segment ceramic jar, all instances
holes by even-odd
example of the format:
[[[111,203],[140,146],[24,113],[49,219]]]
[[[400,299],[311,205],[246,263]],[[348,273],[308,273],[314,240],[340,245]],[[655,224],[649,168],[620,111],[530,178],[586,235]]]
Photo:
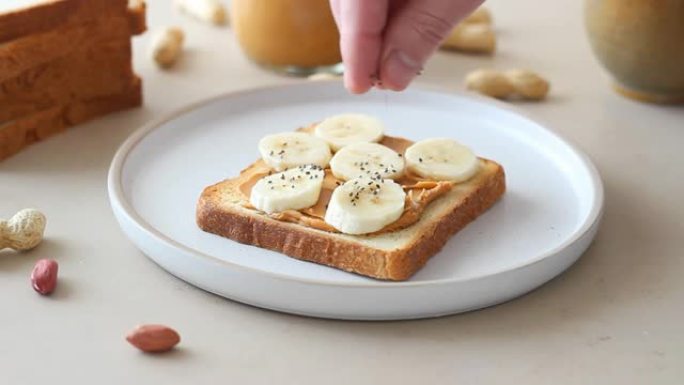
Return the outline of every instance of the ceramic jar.
[[[642,101],[657,103],[684,103],[684,0],[585,0],[585,21],[591,45],[598,59],[613,76],[615,80],[615,89],[623,95]]]

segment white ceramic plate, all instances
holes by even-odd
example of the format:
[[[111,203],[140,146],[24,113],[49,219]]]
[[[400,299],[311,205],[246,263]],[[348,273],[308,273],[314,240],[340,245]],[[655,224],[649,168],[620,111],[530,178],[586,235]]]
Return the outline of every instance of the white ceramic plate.
[[[602,210],[603,194],[600,178],[588,158],[546,128],[499,103],[471,96],[415,90],[399,93],[374,92],[363,96],[348,95],[337,82],[317,82],[228,94],[187,108],[136,131],[122,146],[113,160],[109,176],[109,190],[112,208],[124,232],[147,255],[172,274],[203,289],[234,300],[274,310],[328,318],[376,320],[420,318],[451,314],[493,305],[520,296],[558,275],[578,259],[595,235]],[[390,134],[417,140],[432,137],[452,137],[472,147],[480,155],[501,162],[507,173],[508,192],[500,202],[458,234],[409,281],[397,283],[378,281],[306,262],[203,232],[195,225],[195,204],[203,187],[235,175],[258,157],[257,142],[265,134],[291,130],[336,113],[355,112],[373,114],[386,122]]]

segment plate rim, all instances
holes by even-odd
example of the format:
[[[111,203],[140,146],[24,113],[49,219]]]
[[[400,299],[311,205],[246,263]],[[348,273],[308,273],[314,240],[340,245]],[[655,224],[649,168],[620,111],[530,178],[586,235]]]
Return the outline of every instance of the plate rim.
[[[601,220],[604,210],[605,191],[600,174],[590,157],[574,143],[553,131],[546,121],[516,107],[495,99],[485,97],[475,93],[423,85],[411,87],[407,92],[415,91],[435,93],[448,96],[456,96],[490,105],[520,116],[540,126],[546,133],[567,146],[576,155],[589,174],[590,180],[594,187],[592,196],[593,202],[585,221],[562,242],[532,259],[508,268],[502,268],[488,274],[458,278],[435,279],[418,281],[339,282],[313,278],[300,278],[243,265],[216,257],[185,245],[162,233],[143,218],[125,197],[122,180],[122,171],[128,156],[144,138],[166,123],[193,111],[220,100],[238,98],[247,95],[279,90],[285,88],[313,88],[332,84],[335,80],[303,83],[291,83],[263,86],[224,92],[193,102],[187,105],[173,110],[149,121],[138,128],[119,146],[112,160],[107,177],[107,185],[109,198],[112,209],[119,209],[124,215],[128,216],[137,228],[158,241],[193,255],[234,268],[280,280],[335,287],[358,288],[381,288],[390,289],[455,284],[490,278],[502,274],[527,268],[560,253],[579,241]]]

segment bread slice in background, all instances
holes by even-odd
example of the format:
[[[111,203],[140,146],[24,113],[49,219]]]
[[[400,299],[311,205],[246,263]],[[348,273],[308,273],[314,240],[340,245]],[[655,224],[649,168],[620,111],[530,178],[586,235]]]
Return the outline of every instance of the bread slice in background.
[[[72,25],[104,16],[113,16],[124,14],[129,7],[129,0],[46,0],[37,4],[33,2],[27,6],[21,7],[4,12],[0,12],[0,43],[14,40],[23,37],[42,33],[48,31],[55,30],[68,25]]]
[[[71,126],[111,112],[142,105],[141,81],[132,70],[131,38],[146,30],[146,7],[143,1],[115,0],[47,0],[40,4],[0,14],[0,160],[13,155],[29,144],[42,140]]]
[[[242,205],[244,198],[239,190],[241,177],[230,179],[208,187],[202,193],[197,206],[197,223],[201,229],[242,243],[276,251],[292,257],[379,279],[400,281],[408,279],[445,245],[449,238],[491,207],[505,192],[505,177],[503,168],[493,161],[481,159],[482,167],[478,174],[468,181],[455,185],[452,190],[429,205],[418,222],[403,230],[375,235],[358,236],[332,233],[273,219],[258,211],[246,208]]]
[[[145,7],[127,9],[119,14],[113,14],[95,15],[91,18],[72,24],[66,24],[56,29],[25,36],[0,44],[0,83],[18,76],[34,67],[47,64],[82,50],[96,48],[105,43],[130,41],[132,36],[139,35],[145,31]]]
[[[63,105],[57,105],[0,124],[0,161],[17,153],[27,146],[63,131],[67,128],[107,114],[142,105],[142,84],[140,78],[134,77],[128,87],[120,92],[113,94],[101,96],[85,100],[75,100]]]
[[[95,46],[90,46],[50,63],[44,63],[31,68],[19,75],[0,84],[0,122],[15,119],[47,108],[51,106],[68,104],[74,101],[91,99],[120,93],[130,88],[136,77],[131,64],[131,41],[126,39],[118,41],[102,42]]]

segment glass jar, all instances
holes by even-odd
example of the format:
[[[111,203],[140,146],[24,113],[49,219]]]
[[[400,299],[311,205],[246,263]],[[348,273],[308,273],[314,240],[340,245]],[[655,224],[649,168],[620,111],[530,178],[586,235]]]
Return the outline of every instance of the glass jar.
[[[240,45],[249,59],[262,66],[284,73],[303,76],[320,72],[341,73],[341,57],[339,45],[339,33],[333,18],[328,0],[232,0],[231,13],[231,24]]]

